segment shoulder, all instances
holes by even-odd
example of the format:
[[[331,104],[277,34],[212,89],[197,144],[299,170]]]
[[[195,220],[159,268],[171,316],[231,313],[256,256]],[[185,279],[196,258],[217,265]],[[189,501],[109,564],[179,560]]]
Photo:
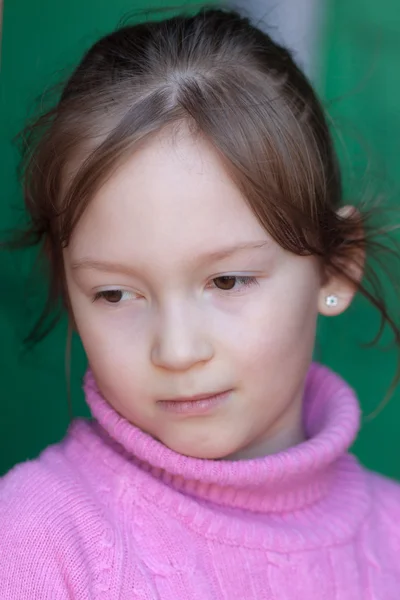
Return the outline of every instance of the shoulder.
[[[377,473],[366,471],[366,476],[371,502],[370,513],[368,521],[368,529],[370,534],[374,539],[373,541],[376,548],[391,548],[391,554],[399,556],[400,550],[400,483],[397,482]]]
[[[36,517],[40,515],[42,519],[41,525],[57,523],[64,527],[73,514],[78,515],[95,493],[85,478],[85,469],[81,466],[86,462],[83,450],[69,434],[60,443],[49,446],[34,460],[27,461],[16,465],[4,476],[0,480],[0,522],[4,522],[7,515],[11,516],[15,514],[23,515],[24,519],[36,522]],[[13,521],[9,521],[11,527]]]
[[[37,459],[17,465],[0,480],[0,529],[2,533],[2,541],[0,547],[0,598],[36,598],[56,600],[93,597],[92,582],[99,579],[96,557],[102,549],[102,540],[106,547],[107,527],[102,516],[102,508],[95,495],[65,451],[65,442],[48,447]]]
[[[390,479],[389,478],[374,472],[367,471],[367,480],[374,508],[374,510],[379,511],[380,513],[398,517],[400,528],[400,482]]]

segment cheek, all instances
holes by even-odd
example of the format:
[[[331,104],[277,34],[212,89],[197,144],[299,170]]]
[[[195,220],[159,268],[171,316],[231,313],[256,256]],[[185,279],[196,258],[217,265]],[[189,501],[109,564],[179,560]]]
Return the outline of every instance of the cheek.
[[[140,320],[126,313],[113,314],[105,308],[101,308],[92,304],[88,299],[78,295],[71,294],[71,301],[76,327],[86,353],[90,365],[99,382],[107,380],[109,384],[119,388],[123,386],[129,386],[129,381],[139,386],[145,372],[146,344],[143,333],[143,329],[140,325]]]
[[[87,320],[82,322],[78,330],[91,369],[102,394],[119,413],[130,421],[146,428],[141,420],[151,409],[152,403],[148,401],[151,394],[151,388],[148,376],[148,365],[146,359],[146,354],[140,341],[124,332],[118,331],[102,322],[101,327],[97,327],[94,323]],[[138,405],[137,399],[141,399]]]
[[[93,364],[94,360],[98,363],[117,365],[124,366],[130,370],[142,369],[143,358],[146,353],[146,346],[145,341],[137,330],[126,323],[125,327],[121,320],[103,318],[101,319],[78,319],[76,321],[78,331],[90,363]]]
[[[269,378],[274,377],[286,369],[290,369],[297,364],[306,365],[312,354],[314,344],[318,311],[316,299],[314,295],[309,294],[293,299],[289,294],[274,296],[270,293],[258,302],[250,305],[246,311],[237,318],[228,320],[220,323],[219,339],[224,339],[224,346],[228,355],[235,364],[235,368],[242,371],[242,377],[250,373],[258,377],[262,374]]]

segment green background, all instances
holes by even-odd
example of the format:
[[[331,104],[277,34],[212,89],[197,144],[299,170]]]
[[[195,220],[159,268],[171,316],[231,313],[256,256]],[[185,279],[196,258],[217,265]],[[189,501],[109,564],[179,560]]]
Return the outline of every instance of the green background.
[[[364,193],[365,183],[374,180],[376,188],[389,193],[390,202],[394,205],[399,202],[398,190],[400,177],[396,160],[399,155],[400,125],[399,97],[400,93],[399,46],[400,18],[397,0],[352,0],[352,2],[329,2],[322,49],[324,67],[319,83],[320,91],[345,139],[340,148],[346,174],[355,169],[356,179],[348,178],[348,195],[357,200]],[[21,218],[21,197],[16,178],[17,153],[10,140],[20,130],[32,108],[35,99],[59,77],[58,70],[71,68],[84,50],[98,37],[113,28],[124,15],[149,6],[149,1],[72,0],[60,2],[52,0],[5,0],[3,25],[2,66],[0,85],[0,166],[1,183],[0,229],[12,228]],[[32,253],[12,254],[1,252],[0,257],[0,362],[2,385],[0,431],[0,474],[6,472],[13,464],[34,457],[46,446],[59,440],[65,433],[68,424],[67,391],[64,363],[66,339],[66,322],[61,322],[48,338],[27,355],[22,354],[22,338],[32,323],[37,291],[29,283],[27,275],[32,262]],[[318,357],[345,377],[358,391],[364,412],[368,413],[378,406],[390,383],[395,369],[396,354],[394,350],[360,348],[360,343],[369,339],[376,330],[377,320],[373,310],[363,300],[358,300],[347,314],[339,318],[321,321],[317,352]],[[399,449],[400,395],[398,390],[391,401],[373,421],[364,423],[354,450],[367,466],[400,480]],[[73,341],[72,392],[74,414],[89,416],[79,387],[86,363],[79,340]],[[166,2],[152,0],[151,6],[169,6]]]
[[[400,173],[398,163],[400,151],[400,6],[397,0],[353,0],[346,2],[331,0],[328,6],[324,48],[325,58],[320,88],[335,128],[339,130],[338,143],[348,200],[356,203],[383,195],[388,206],[398,210],[388,213],[391,225],[400,224]],[[351,383],[358,392],[365,416],[370,414],[382,403],[396,370],[397,352],[392,348],[387,348],[390,336],[386,335],[379,347],[368,349],[363,346],[376,335],[379,322],[375,312],[366,301],[358,298],[349,311],[340,318],[321,320],[319,334],[319,354],[322,361],[335,369]],[[397,390],[385,408],[372,420],[364,419],[360,434],[353,450],[368,467],[400,480],[400,389],[397,385]],[[395,301],[390,305],[399,323],[400,305]],[[397,261],[397,282],[400,286],[400,267]],[[398,232],[395,238],[400,241]]]

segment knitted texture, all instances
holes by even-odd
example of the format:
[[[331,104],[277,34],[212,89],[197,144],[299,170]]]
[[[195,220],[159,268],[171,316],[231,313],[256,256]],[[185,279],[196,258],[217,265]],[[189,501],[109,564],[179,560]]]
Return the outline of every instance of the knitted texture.
[[[347,451],[358,431],[360,411],[353,393],[339,377],[319,365],[313,365],[308,375],[304,400],[304,422],[308,440],[296,447],[265,458],[231,462],[188,458],[173,452],[123,419],[101,396],[89,371],[85,379],[86,398],[95,420],[75,419],[62,442],[47,448],[37,459],[15,466],[0,482],[0,600],[271,600],[398,600],[400,596],[400,486],[366,470]]]

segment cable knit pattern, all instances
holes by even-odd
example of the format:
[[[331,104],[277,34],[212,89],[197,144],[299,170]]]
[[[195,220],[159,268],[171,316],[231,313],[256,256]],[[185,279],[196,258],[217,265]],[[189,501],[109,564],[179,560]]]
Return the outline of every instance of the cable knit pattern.
[[[400,596],[400,485],[363,469],[348,450],[358,430],[360,413],[355,395],[339,377],[319,365],[312,365],[307,379],[304,401],[304,420],[308,440],[296,447],[266,458],[242,461],[216,461],[195,459],[176,454],[122,418],[101,396],[89,371],[85,379],[86,398],[95,420],[75,419],[63,441],[46,449],[36,460],[17,465],[0,482],[0,600],[236,600],[398,600]]]

